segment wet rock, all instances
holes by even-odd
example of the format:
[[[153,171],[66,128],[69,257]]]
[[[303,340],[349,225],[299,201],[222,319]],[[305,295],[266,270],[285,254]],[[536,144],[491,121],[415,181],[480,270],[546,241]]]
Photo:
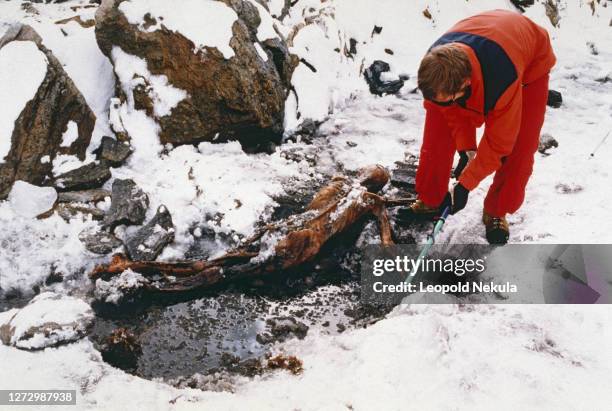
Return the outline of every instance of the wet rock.
[[[40,37],[30,26],[19,24],[12,26],[0,40],[0,55],[6,52],[17,45],[34,44],[40,53],[39,59],[46,65],[46,71],[32,99],[25,104],[14,123],[12,134],[6,137],[11,139],[11,146],[5,158],[0,160],[0,200],[6,197],[14,181],[21,180],[37,185],[41,185],[51,178],[53,159],[59,154],[75,155],[81,160],[85,159],[86,150],[90,141],[96,118],[83,97],[52,52],[44,46]],[[64,134],[69,130],[69,122],[75,131],[74,140],[65,145]],[[33,78],[27,84],[40,81]],[[15,93],[23,91],[16,86]],[[50,161],[40,161],[48,156]]]
[[[101,187],[105,182],[111,178],[111,173],[108,164],[104,161],[95,161],[75,169],[67,172],[56,177],[53,184],[58,191],[64,191],[85,190]]]
[[[309,327],[303,323],[296,320],[290,317],[277,317],[279,318],[269,319],[265,322],[269,328],[270,333],[261,333],[256,336],[256,340],[261,344],[270,344],[276,342],[281,342],[293,337],[297,337],[299,339],[303,339],[307,334]]]
[[[118,328],[113,331],[106,339],[100,350],[104,361],[120,369],[130,371],[136,369],[140,355],[142,354],[142,348],[137,338],[132,332],[125,328]]]
[[[383,81],[381,78],[382,73],[389,72],[390,68],[389,64],[380,60],[376,60],[364,71],[364,76],[369,86],[370,92],[373,94],[381,96],[385,94],[396,94],[403,87],[405,79],[399,78],[401,79],[390,81]]]
[[[561,107],[563,101],[561,93],[557,91],[553,90],[549,90],[548,94],[547,103],[548,106],[553,108],[557,108]]]
[[[135,73],[141,83],[137,88],[126,83],[132,96],[128,98],[119,90],[119,106],[127,106],[129,110],[141,109],[160,126],[160,139],[162,143],[180,144],[237,139],[246,145],[259,144],[264,141],[280,142],[283,132],[284,106],[290,87],[291,75],[298,62],[297,56],[289,54],[285,41],[279,38],[260,39],[256,36],[262,21],[260,14],[265,12],[265,8],[257,8],[253,3],[243,0],[221,0],[236,12],[237,18],[231,27],[232,37],[229,43],[234,56],[216,47],[200,46],[179,31],[167,29],[161,24],[164,15],[150,15],[147,23],[131,25],[120,9],[123,0],[105,0],[96,13],[96,39],[101,50],[117,66],[119,57],[113,50],[121,49],[124,53],[145,60],[147,71]],[[167,110],[159,110],[159,94],[154,90],[157,86],[149,80],[151,76],[165,76],[169,85],[177,90],[183,97]],[[202,24],[197,13],[185,14],[186,24]],[[125,132],[119,122],[113,124],[114,132]],[[118,119],[121,120],[121,110],[117,110]],[[132,108],[130,101],[136,102]]]
[[[0,336],[4,344],[14,346],[21,349],[34,350],[57,346],[75,341],[85,336],[87,330],[94,318],[93,312],[88,304],[80,299],[49,292],[38,294],[28,305],[23,308],[15,311],[8,321],[0,325]]]
[[[175,232],[173,222],[170,214],[167,208],[163,205],[158,208],[156,215],[144,226],[126,241],[126,246],[127,252],[132,260],[145,261],[154,261],[166,246],[174,241]]]
[[[88,204],[68,203],[60,203],[55,207],[54,211],[56,211],[60,217],[67,221],[69,221],[80,214],[85,215],[91,216],[93,220],[99,221],[104,220],[105,212],[93,205]]]
[[[106,160],[112,167],[117,167],[123,164],[127,158],[131,155],[133,151],[130,145],[126,142],[121,142],[107,136],[103,136],[100,147],[99,147],[96,152],[100,160]]]
[[[90,190],[77,191],[63,192],[59,193],[58,198],[58,203],[71,203],[69,202],[84,203],[97,202],[102,201],[111,196],[111,192],[107,190],[101,189],[92,189]]]
[[[538,147],[538,152],[544,155],[549,155],[548,150],[552,148],[557,148],[559,144],[558,143],[556,139],[552,136],[552,135],[545,133],[541,135],[540,140]]]
[[[110,208],[104,220],[104,227],[108,228],[112,231],[118,225],[138,225],[143,223],[149,204],[149,197],[136,184],[132,179],[118,179],[113,182],[112,189],[112,199]]]
[[[84,244],[86,249],[94,254],[105,255],[110,253],[114,250],[122,245],[122,242],[112,234],[106,231],[95,231],[93,232],[86,230],[79,234],[79,240]]]

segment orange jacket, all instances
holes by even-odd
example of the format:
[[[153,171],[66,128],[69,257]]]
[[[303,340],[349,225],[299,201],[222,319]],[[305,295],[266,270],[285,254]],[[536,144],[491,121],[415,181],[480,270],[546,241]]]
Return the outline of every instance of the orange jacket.
[[[463,106],[456,104],[444,108],[426,100],[424,104],[426,109],[441,109],[455,139],[457,151],[476,149],[476,128],[485,123],[484,135],[478,146],[477,155],[461,175],[459,182],[469,190],[473,189],[486,177],[501,167],[502,158],[511,153],[520,129],[522,106],[522,86],[528,84],[549,73],[556,61],[546,30],[518,13],[501,10],[494,10],[470,17],[459,22],[437,41],[433,46],[449,43],[457,43],[468,53],[472,66],[471,87],[472,93]]]

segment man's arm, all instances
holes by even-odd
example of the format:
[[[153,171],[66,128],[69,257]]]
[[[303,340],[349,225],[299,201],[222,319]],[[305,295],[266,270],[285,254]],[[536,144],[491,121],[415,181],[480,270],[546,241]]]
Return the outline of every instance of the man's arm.
[[[481,140],[475,157],[465,169],[459,179],[459,183],[467,189],[471,191],[486,177],[500,168],[504,157],[511,153],[517,138],[521,123],[522,101],[522,86],[517,81],[498,103],[503,108],[492,110],[486,118],[484,135]]]

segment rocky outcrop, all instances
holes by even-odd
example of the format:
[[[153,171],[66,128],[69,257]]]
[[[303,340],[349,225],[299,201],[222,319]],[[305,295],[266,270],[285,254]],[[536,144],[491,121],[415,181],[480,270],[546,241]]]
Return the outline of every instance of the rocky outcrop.
[[[233,34],[229,43],[234,55],[228,56],[219,48],[205,45],[201,47],[153,10],[143,16],[141,24],[130,24],[121,7],[124,0],[104,0],[96,14],[96,37],[100,48],[113,62],[119,85],[117,92],[120,102],[112,121],[114,130],[120,135],[130,132],[123,128],[126,112],[142,110],[159,125],[159,137],[162,143],[179,144],[236,139],[247,145],[257,145],[263,142],[279,140],[283,132],[284,104],[290,85],[290,78],[297,63],[297,57],[290,55],[284,41],[278,38],[262,39],[258,30],[262,20],[259,13],[266,10],[246,0],[222,0],[237,14],[231,28]],[[135,58],[145,62],[136,69],[134,64],[128,65],[135,73],[125,73],[122,69],[122,60]],[[184,24],[201,24],[202,15],[191,13],[183,17],[195,20]],[[173,95],[169,101],[163,101],[163,96]],[[167,93],[160,92],[160,87],[171,92]]]
[[[10,28],[0,40],[0,54],[5,47],[15,47],[14,42],[33,42],[46,60],[46,73],[33,98],[25,104],[21,112],[15,120],[11,135],[7,136],[1,135],[0,139],[10,138],[10,148],[6,157],[0,159],[0,199],[6,197],[14,181],[21,180],[37,185],[43,185],[51,175],[53,158],[59,154],[76,155],[80,160],[84,160],[96,119],[84,98],[64,70],[61,64],[43,44],[39,35],[29,26],[17,24]],[[64,138],[70,122],[76,123],[78,134],[68,145]]]

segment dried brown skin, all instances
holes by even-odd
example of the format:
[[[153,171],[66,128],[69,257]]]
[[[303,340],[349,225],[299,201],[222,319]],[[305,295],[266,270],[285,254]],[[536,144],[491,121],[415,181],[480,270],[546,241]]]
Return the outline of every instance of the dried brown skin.
[[[187,92],[188,96],[177,105],[169,115],[156,118],[161,128],[160,139],[162,143],[184,144],[205,141],[218,141],[235,138],[252,144],[280,139],[283,131],[284,103],[289,90],[291,74],[297,62],[296,57],[289,54],[283,44],[261,43],[274,57],[263,62],[254,46],[256,27],[260,22],[255,6],[242,0],[224,0],[240,17],[233,25],[233,37],[229,43],[236,55],[227,60],[216,48],[205,47],[196,52],[193,42],[179,33],[166,29],[161,21],[162,29],[144,33],[136,26],[129,23],[118,7],[123,0],[105,0],[96,13],[96,38],[102,52],[110,58],[113,46],[117,46],[127,53],[145,59],[150,73],[157,75],[165,75],[171,85]],[[133,91],[136,108],[145,110],[149,116],[154,117],[152,100],[143,86]],[[117,94],[124,100],[123,92],[118,87]]]
[[[51,174],[53,160],[57,154],[67,154],[76,155],[79,159],[84,160],[96,119],[80,92],[63,69],[61,64],[43,44],[41,38],[29,25],[14,25],[0,40],[0,48],[12,41],[33,41],[48,59],[47,72],[33,99],[28,102],[15,122],[15,126],[11,137],[11,148],[4,161],[0,163],[0,200],[7,196],[15,180],[22,180],[37,185],[42,185]],[[70,120],[78,124],[78,139],[69,147],[61,147],[63,134]],[[41,164],[41,158],[50,155],[50,161]]]
[[[345,177],[335,177],[332,182],[317,193],[304,213],[290,217],[278,223],[270,225],[250,239],[242,246],[217,259],[205,261],[193,261],[171,263],[131,261],[121,254],[115,255],[110,264],[96,267],[90,275],[92,279],[117,275],[128,269],[132,270],[146,276],[163,276],[160,280],[153,282],[147,286],[150,291],[163,292],[180,292],[253,276],[257,276],[296,267],[313,259],[321,250],[324,244],[334,236],[343,232],[363,217],[371,214],[377,217],[379,224],[382,244],[387,245],[393,244],[391,229],[386,211],[384,198],[373,193],[382,188],[390,178],[388,172],[381,165],[363,169],[357,179],[349,179]],[[260,256],[261,239],[279,234],[282,238],[274,245],[274,255],[260,262],[252,258]]]

